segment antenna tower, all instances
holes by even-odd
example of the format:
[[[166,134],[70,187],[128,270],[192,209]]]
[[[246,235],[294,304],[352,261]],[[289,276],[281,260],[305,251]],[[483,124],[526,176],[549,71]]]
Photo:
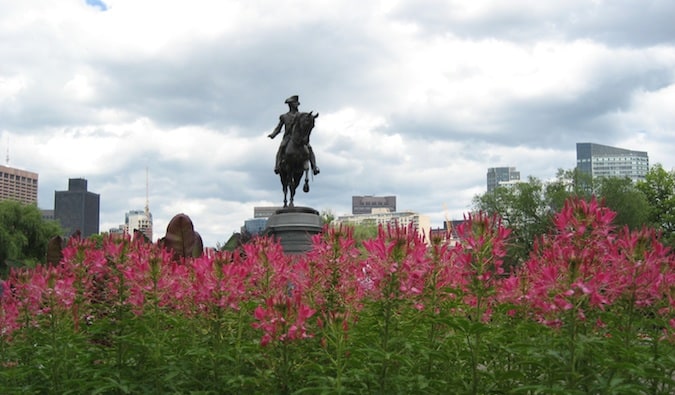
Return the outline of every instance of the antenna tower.
[[[146,197],[145,214],[146,218],[150,219],[149,218],[149,183],[148,168],[146,165]]]

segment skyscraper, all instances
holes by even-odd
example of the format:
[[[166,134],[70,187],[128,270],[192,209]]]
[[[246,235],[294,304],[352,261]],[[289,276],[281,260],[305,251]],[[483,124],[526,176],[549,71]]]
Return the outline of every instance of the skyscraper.
[[[38,178],[38,174],[33,172],[18,169],[0,165],[0,200],[13,200],[28,204],[37,204]]]
[[[502,185],[506,185],[511,183],[520,181],[520,172],[516,171],[516,167],[495,167],[493,168],[488,168],[487,175],[487,192],[492,192],[497,186]]]
[[[627,177],[635,181],[644,180],[649,168],[648,152],[639,151],[635,151],[592,143],[576,143],[577,163],[577,170],[582,173],[590,175],[592,178],[603,177]]]
[[[80,178],[70,178],[67,191],[55,191],[54,208],[54,218],[59,221],[65,232],[66,236],[71,234],[79,230],[83,238],[95,234],[99,234],[99,225],[100,195],[87,191],[87,180]]]

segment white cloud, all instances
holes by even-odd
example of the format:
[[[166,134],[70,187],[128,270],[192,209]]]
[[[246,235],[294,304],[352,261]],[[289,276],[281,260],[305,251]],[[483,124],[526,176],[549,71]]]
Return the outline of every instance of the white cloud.
[[[125,212],[145,205],[145,168],[150,172],[150,206],[156,222],[155,234],[163,233],[173,214],[187,212],[208,243],[223,242],[251,216],[253,205],[277,204],[282,200],[278,177],[271,172],[279,141],[266,138],[284,109],[283,99],[300,93],[303,110],[320,111],[312,141],[322,173],[312,181],[312,192],[297,199],[318,209],[334,209],[338,215],[349,211],[352,194],[396,194],[402,208],[430,213],[433,223],[440,226],[446,211],[454,218],[461,218],[475,194],[484,192],[487,167],[516,166],[524,178],[531,174],[543,180],[575,165],[575,142],[587,141],[649,151],[650,162],[673,168],[675,84],[675,8],[667,2],[630,0],[618,2],[444,1],[278,1],[273,4],[255,1],[107,1],[105,12],[80,0],[0,2],[0,151],[9,150],[12,165],[40,173],[40,205],[50,207],[54,190],[64,190],[70,177],[87,177],[90,190],[102,194],[101,230],[121,223]]]

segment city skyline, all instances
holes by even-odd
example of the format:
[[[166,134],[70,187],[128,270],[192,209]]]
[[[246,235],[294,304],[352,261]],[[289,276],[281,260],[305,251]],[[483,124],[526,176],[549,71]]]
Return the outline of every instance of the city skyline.
[[[350,0],[308,3],[298,12],[298,2],[279,0],[272,6],[263,2],[206,0],[198,2],[141,0],[130,2],[122,0],[39,2],[30,0],[1,3],[0,17],[0,153],[10,152],[12,166],[36,170],[40,175],[39,206],[51,207],[54,192],[70,177],[84,177],[101,196],[101,230],[119,225],[122,213],[145,205],[145,169],[150,168],[150,199],[156,233],[162,233],[177,212],[188,215],[208,246],[222,242],[249,217],[253,206],[278,206],[284,201],[278,176],[273,171],[278,141],[267,138],[288,108],[284,99],[298,94],[301,111],[320,113],[310,139],[321,173],[311,179],[311,193],[296,196],[296,204],[348,214],[353,195],[396,195],[398,211],[411,209],[428,214],[433,224],[441,224],[446,214],[459,219],[469,210],[472,198],[485,190],[485,170],[491,167],[516,166],[522,174],[545,180],[554,178],[557,170],[575,168],[575,142],[590,141],[649,153],[650,165],[661,163],[666,170],[675,167],[675,112],[675,3],[657,0],[536,2],[518,0],[503,2],[476,0],[369,2]]]
[[[145,197],[145,209],[128,209],[124,214],[124,222],[108,227],[100,226],[100,233],[109,233],[123,231],[131,234],[133,230],[124,228],[129,226],[129,215],[136,216],[142,214],[149,217],[149,230],[146,226],[141,231],[150,239],[155,241],[164,234],[163,230],[157,231],[153,224],[152,214],[149,207],[150,200],[149,179],[149,171],[146,167],[145,172],[146,195]],[[387,211],[402,212],[396,210],[396,193],[388,196],[374,195],[357,195],[351,196],[351,212],[333,213],[336,217],[340,216],[348,217],[354,214],[355,205],[369,205],[363,202],[365,198],[372,207],[389,205],[394,208]],[[226,242],[232,234],[240,231],[242,227],[246,227],[248,222],[258,218],[255,212],[256,210],[269,209],[280,206],[268,206],[264,207],[252,207],[251,214],[242,219],[238,227],[234,227],[229,233],[222,235],[222,240],[218,239],[212,246]],[[489,192],[490,176],[490,171],[495,172],[509,170],[504,174],[517,176],[511,180],[520,180],[520,173],[517,166],[497,166],[487,168],[488,174],[488,187],[484,192]],[[609,146],[597,143],[576,143],[577,148],[577,162],[579,161],[578,156],[579,146],[591,145],[600,147],[611,151],[636,153],[648,155],[647,152],[632,151],[626,148]],[[447,211],[441,221],[429,221],[430,228],[441,227],[449,219]],[[404,211],[413,212],[422,215],[429,215],[427,213],[417,210],[412,206]],[[543,181],[555,179],[553,174]],[[170,219],[179,212],[164,220],[167,224]],[[18,170],[35,174],[40,174],[21,169]],[[452,217],[451,220],[460,220],[460,218]],[[332,210],[328,207],[318,210]],[[51,209],[39,207],[43,211]],[[14,169],[10,165],[6,168]],[[133,221],[139,221],[135,217]]]

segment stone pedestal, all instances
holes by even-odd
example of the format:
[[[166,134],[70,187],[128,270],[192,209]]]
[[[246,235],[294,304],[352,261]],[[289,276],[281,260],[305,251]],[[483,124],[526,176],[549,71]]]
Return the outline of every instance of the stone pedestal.
[[[281,244],[286,254],[302,254],[310,250],[312,246],[311,239],[312,236],[322,231],[322,225],[320,216],[318,211],[308,207],[281,208],[274,214],[268,218],[267,225],[263,233],[265,235],[275,237]]]

